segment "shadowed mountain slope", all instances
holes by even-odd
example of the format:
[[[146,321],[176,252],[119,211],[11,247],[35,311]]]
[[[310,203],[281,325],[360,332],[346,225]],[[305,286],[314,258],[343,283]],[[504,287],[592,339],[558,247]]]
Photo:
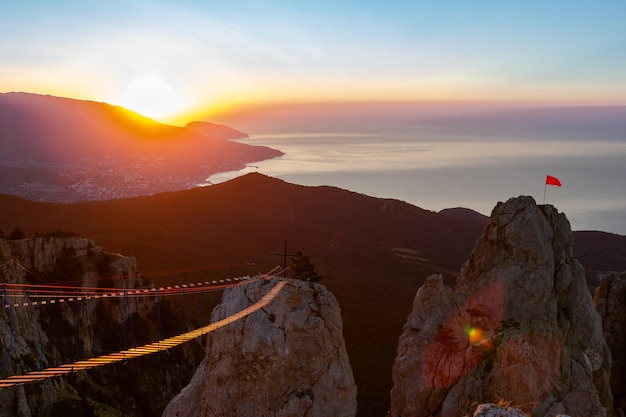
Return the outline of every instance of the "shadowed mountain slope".
[[[151,194],[164,191],[186,189],[202,182],[213,173],[242,168],[245,164],[281,155],[280,151],[212,138],[188,129],[162,124],[121,107],[100,103],[24,93],[3,93],[0,97],[0,192],[46,201],[72,202]]]
[[[288,253],[300,249],[311,256],[320,272],[325,275],[323,282],[336,296],[342,309],[346,344],[358,389],[359,416],[381,416],[388,410],[391,384],[391,369],[399,335],[412,303],[413,295],[429,274],[441,273],[450,286],[484,228],[483,218],[457,218],[424,210],[401,201],[375,198],[331,187],[307,187],[292,184],[259,174],[250,174],[224,183],[201,188],[128,199],[62,204],[34,202],[6,195],[0,196],[0,228],[6,233],[18,226],[29,235],[36,231],[67,230],[94,239],[105,248],[137,257],[141,271],[155,281],[176,279],[180,282],[190,282],[214,274],[244,274],[251,270],[266,271],[283,262],[283,257],[273,254],[283,250],[284,239],[288,240]],[[606,252],[625,253],[626,243],[620,243]],[[584,257],[577,253],[584,265]]]

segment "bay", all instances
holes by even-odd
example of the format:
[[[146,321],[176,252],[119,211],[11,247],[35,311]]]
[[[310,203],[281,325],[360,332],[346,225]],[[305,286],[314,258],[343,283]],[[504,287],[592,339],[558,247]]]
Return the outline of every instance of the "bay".
[[[239,142],[272,147],[285,153],[282,157],[260,162],[239,171],[216,174],[207,179],[209,183],[219,183],[250,172],[258,172],[293,183],[309,186],[329,185],[377,197],[398,199],[428,210],[438,211],[445,208],[464,207],[489,215],[496,203],[520,195],[531,195],[540,205],[544,200],[566,214],[574,230],[597,230],[626,235],[626,141],[620,140],[547,137],[528,136],[499,137],[473,134],[454,134],[432,131],[401,131],[389,133],[289,133],[254,135]],[[545,186],[545,175],[557,176],[563,183],[563,187]]]

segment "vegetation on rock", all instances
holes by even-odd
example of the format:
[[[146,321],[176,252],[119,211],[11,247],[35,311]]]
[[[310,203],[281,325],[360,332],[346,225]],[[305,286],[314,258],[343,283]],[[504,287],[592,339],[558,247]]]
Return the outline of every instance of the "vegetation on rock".
[[[302,281],[319,282],[323,279],[324,275],[318,273],[315,269],[316,267],[315,262],[312,261],[309,255],[304,254],[301,250],[298,250],[291,259],[292,278],[302,280]]]

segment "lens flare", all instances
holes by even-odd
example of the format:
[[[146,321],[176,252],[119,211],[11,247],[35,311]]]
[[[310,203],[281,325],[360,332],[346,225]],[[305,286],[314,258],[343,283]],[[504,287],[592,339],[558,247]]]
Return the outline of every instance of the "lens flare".
[[[486,349],[491,349],[493,346],[493,341],[491,337],[487,335],[487,331],[486,333],[482,328],[468,326],[465,329],[469,342],[473,348]]]

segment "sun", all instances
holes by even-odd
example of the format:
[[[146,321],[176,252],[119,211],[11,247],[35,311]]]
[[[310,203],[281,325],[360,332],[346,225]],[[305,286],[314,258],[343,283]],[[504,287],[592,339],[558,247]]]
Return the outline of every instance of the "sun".
[[[141,114],[154,119],[161,120],[174,116],[184,110],[184,100],[180,95],[165,78],[152,74],[146,74],[133,79],[123,91],[117,100],[117,104]]]

